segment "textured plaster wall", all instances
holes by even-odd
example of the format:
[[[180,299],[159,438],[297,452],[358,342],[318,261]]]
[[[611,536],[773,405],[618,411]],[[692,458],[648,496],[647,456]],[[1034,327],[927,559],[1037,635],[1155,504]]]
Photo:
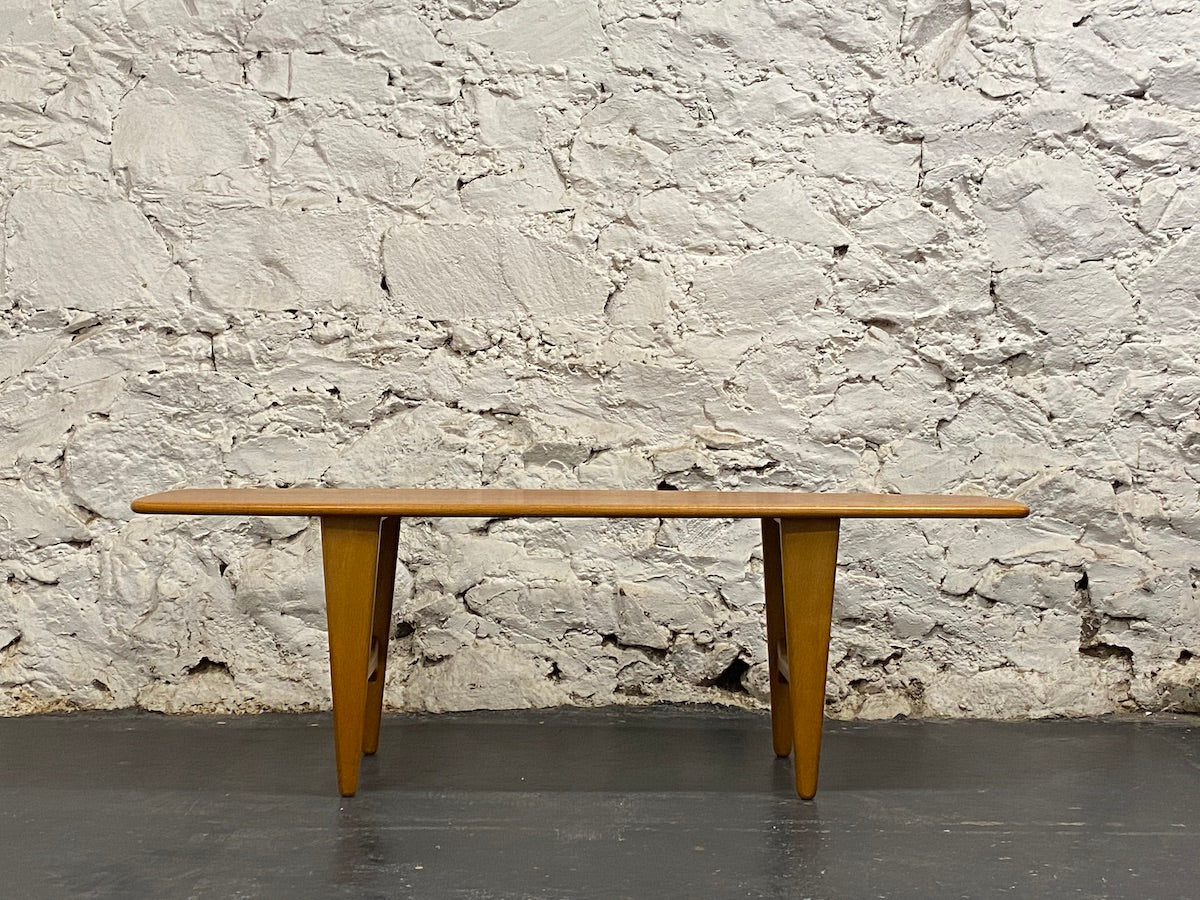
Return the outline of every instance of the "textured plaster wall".
[[[1024,499],[1037,511],[1027,522],[848,523],[844,528],[828,696],[833,715],[1016,716],[1200,707],[1200,415],[1200,1],[728,0],[417,0],[413,2],[2,0],[0,10],[0,712],[137,705],[162,710],[305,708],[329,703],[317,531],[303,520],[186,520],[130,515],[132,496],[184,484],[770,488],[987,492]],[[410,710],[681,698],[760,703],[767,684],[756,522],[412,521],[404,526],[388,702]]]

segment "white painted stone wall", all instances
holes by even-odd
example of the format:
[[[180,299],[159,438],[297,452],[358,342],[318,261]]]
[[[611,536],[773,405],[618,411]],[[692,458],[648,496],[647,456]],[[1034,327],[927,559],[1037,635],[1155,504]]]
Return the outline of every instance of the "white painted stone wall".
[[[831,658],[830,713],[1024,717],[1200,707],[1200,175],[1200,3],[1195,0],[719,0],[372,0],[355,4],[300,0],[0,0],[0,279],[0,712],[135,706],[172,711],[318,708],[329,704],[316,529],[302,521],[133,518],[131,497],[184,484],[765,488],[986,492],[1023,499],[1037,510],[1026,522],[846,524]],[[761,703],[767,682],[756,522],[414,521],[404,526],[388,703],[407,710],[663,699]]]

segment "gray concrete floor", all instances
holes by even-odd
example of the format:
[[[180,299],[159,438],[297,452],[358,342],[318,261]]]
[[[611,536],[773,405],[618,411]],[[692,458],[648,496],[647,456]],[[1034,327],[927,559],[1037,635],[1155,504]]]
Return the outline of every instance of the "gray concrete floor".
[[[793,796],[790,763],[773,758],[766,715],[711,707],[655,707],[388,716],[379,755],[365,761],[360,795],[343,801],[334,790],[331,721],[323,715],[171,718],[141,713],[95,713],[0,720],[0,898],[416,898],[1067,897],[1200,898],[1200,723],[1193,719],[1046,721],[1028,723],[938,722],[827,723],[820,793],[810,804]]]

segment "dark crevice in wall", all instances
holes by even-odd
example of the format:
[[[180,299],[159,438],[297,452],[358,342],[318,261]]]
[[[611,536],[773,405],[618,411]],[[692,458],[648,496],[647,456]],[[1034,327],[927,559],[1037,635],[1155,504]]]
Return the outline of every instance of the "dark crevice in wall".
[[[232,678],[232,674],[228,665],[221,661],[213,660],[204,655],[196,664],[186,669],[185,673],[190,676],[196,676],[216,672]]]
[[[726,691],[736,693],[748,693],[742,680],[751,667],[741,657],[737,657],[717,676],[704,684]]]
[[[1081,655],[1099,659],[1119,658],[1131,663],[1133,659],[1133,651],[1129,648],[1100,641],[1096,641],[1086,646],[1082,646],[1079,651]]]
[[[1075,584],[1077,595],[1077,601],[1082,608],[1079,651],[1080,655],[1096,659],[1120,659],[1127,663],[1132,671],[1133,652],[1130,648],[1109,643],[1099,638],[1100,633],[1106,621],[1110,621],[1118,617],[1103,614],[1095,608],[1090,592],[1088,575],[1085,569]]]

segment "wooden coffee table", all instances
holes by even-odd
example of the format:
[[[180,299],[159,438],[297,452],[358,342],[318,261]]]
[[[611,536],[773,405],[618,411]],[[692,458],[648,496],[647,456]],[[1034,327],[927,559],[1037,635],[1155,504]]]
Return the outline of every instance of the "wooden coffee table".
[[[332,688],[338,789],[344,797],[356,794],[362,754],[374,754],[378,745],[400,519],[406,517],[759,518],[762,527],[773,744],[777,756],[793,753],[797,793],[810,800],[816,793],[840,519],[847,518],[1000,518],[1027,516],[1029,508],[1018,502],[981,496],[756,492],[467,489],[202,488],[174,490],[142,497],[131,503],[134,512],[185,515],[315,516],[320,518]]]

